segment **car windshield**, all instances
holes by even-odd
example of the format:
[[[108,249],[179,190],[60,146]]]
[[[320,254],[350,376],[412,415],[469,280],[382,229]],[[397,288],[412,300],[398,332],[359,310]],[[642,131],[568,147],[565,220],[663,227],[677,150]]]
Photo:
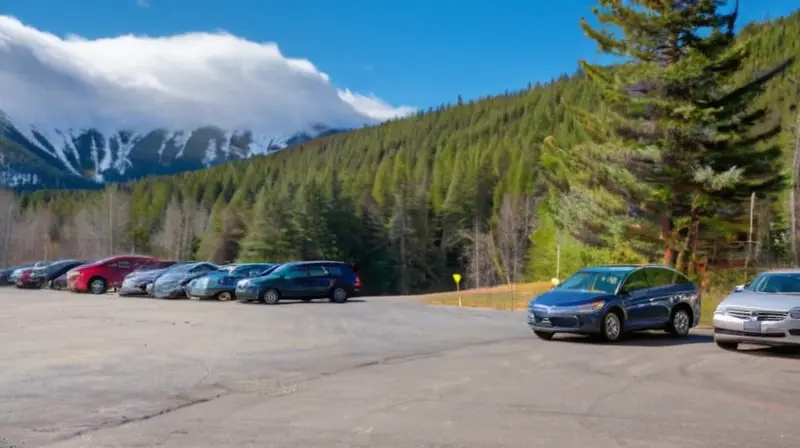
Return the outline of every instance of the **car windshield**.
[[[624,273],[620,272],[581,271],[580,271],[575,274],[556,286],[557,290],[581,291],[594,292],[601,292],[610,294],[614,293],[624,277]]]
[[[297,266],[293,264],[285,264],[279,266],[273,270],[264,273],[266,274],[280,276],[289,272],[294,268]]]
[[[763,274],[756,278],[746,289],[756,292],[783,294],[800,294],[800,273],[787,273],[783,274]]]
[[[170,274],[177,273],[185,273],[192,269],[193,268],[199,264],[193,263],[186,263],[188,264],[184,264],[176,265],[169,269],[168,271]]]

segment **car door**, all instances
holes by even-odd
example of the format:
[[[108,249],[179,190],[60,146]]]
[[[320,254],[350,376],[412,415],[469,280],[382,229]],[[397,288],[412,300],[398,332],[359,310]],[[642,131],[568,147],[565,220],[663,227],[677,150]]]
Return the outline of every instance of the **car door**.
[[[113,278],[109,279],[110,286],[116,287],[120,286],[125,276],[133,270],[133,266],[131,260],[127,259],[121,259],[116,262],[116,266],[111,270]]]
[[[332,286],[333,280],[327,270],[322,265],[312,265],[307,267],[308,277],[308,283],[309,297],[326,297]]]
[[[283,285],[281,289],[281,293],[284,297],[293,298],[300,298],[309,297],[306,295],[308,287],[308,274],[306,268],[303,266],[294,266],[283,275]]]
[[[650,286],[650,282],[648,278],[646,269],[640,268],[631,273],[625,280],[620,289],[623,307],[626,311],[626,319],[625,326],[630,329],[643,327],[647,325],[650,311],[650,300],[647,293]]]
[[[648,272],[648,277],[651,283],[651,288],[646,292],[649,298],[650,304],[647,315],[647,318],[655,327],[665,323],[669,320],[674,303],[676,303],[681,291],[677,283],[676,279],[679,274],[675,271],[665,268],[647,268]]]

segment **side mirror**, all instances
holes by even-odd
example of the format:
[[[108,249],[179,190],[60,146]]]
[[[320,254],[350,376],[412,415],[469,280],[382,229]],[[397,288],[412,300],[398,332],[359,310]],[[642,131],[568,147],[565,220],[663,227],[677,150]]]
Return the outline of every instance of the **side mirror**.
[[[736,285],[733,292],[737,293],[740,292],[744,291],[745,285]]]

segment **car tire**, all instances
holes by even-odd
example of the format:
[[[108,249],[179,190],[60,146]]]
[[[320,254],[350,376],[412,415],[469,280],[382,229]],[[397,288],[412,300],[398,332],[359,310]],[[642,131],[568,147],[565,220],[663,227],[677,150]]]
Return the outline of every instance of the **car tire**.
[[[668,331],[672,336],[679,337],[684,337],[688,336],[691,325],[691,314],[682,306],[673,310],[668,327]]]
[[[223,302],[227,302],[233,300],[233,295],[229,292],[224,291],[217,294],[217,300]]]
[[[548,341],[552,339],[554,337],[554,333],[552,332],[539,331],[533,330],[534,334],[540,339]]]
[[[278,303],[280,299],[280,295],[278,291],[273,288],[265,290],[262,296],[262,302],[269,305],[273,305]]]
[[[340,287],[335,287],[331,292],[330,301],[336,303],[340,303],[338,304],[344,303],[348,300],[348,296],[346,290]]]
[[[622,337],[623,329],[622,319],[621,319],[619,314],[613,310],[610,310],[604,315],[602,320],[600,337],[606,342],[616,342]]]
[[[737,342],[715,340],[716,345],[723,350],[734,351],[738,350],[738,347],[739,343]]]
[[[89,288],[89,291],[93,294],[99,295],[104,294],[108,291],[108,285],[104,278],[99,277],[95,277],[90,280],[88,284]]]

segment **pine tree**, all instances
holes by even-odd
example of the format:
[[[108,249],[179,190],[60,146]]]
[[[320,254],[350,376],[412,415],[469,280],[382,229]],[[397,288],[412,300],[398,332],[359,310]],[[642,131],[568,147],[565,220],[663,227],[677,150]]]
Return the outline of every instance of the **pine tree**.
[[[627,65],[605,68],[582,61],[581,68],[600,90],[608,108],[594,117],[593,135],[597,141],[613,142],[623,148],[652,147],[658,152],[658,161],[640,172],[642,179],[655,187],[655,204],[663,217],[661,232],[665,244],[664,263],[685,268],[689,267],[703,219],[713,217],[716,210],[715,198],[741,202],[751,191],[768,192],[780,188],[782,177],[776,164],[780,151],[774,147],[760,145],[776,134],[774,129],[757,129],[767,115],[766,109],[751,109],[752,102],[763,92],[764,85],[787,68],[792,61],[788,60],[743,84],[734,85],[747,53],[747,41],[736,41],[734,31],[738,10],[738,2],[731,12],[721,12],[728,2],[721,0],[664,1],[646,0],[601,0],[594,12],[600,24],[614,26],[617,35],[606,29],[596,29],[583,19],[582,26],[586,34],[598,43],[601,51],[630,60]],[[674,238],[683,234],[682,257],[675,261]]]

